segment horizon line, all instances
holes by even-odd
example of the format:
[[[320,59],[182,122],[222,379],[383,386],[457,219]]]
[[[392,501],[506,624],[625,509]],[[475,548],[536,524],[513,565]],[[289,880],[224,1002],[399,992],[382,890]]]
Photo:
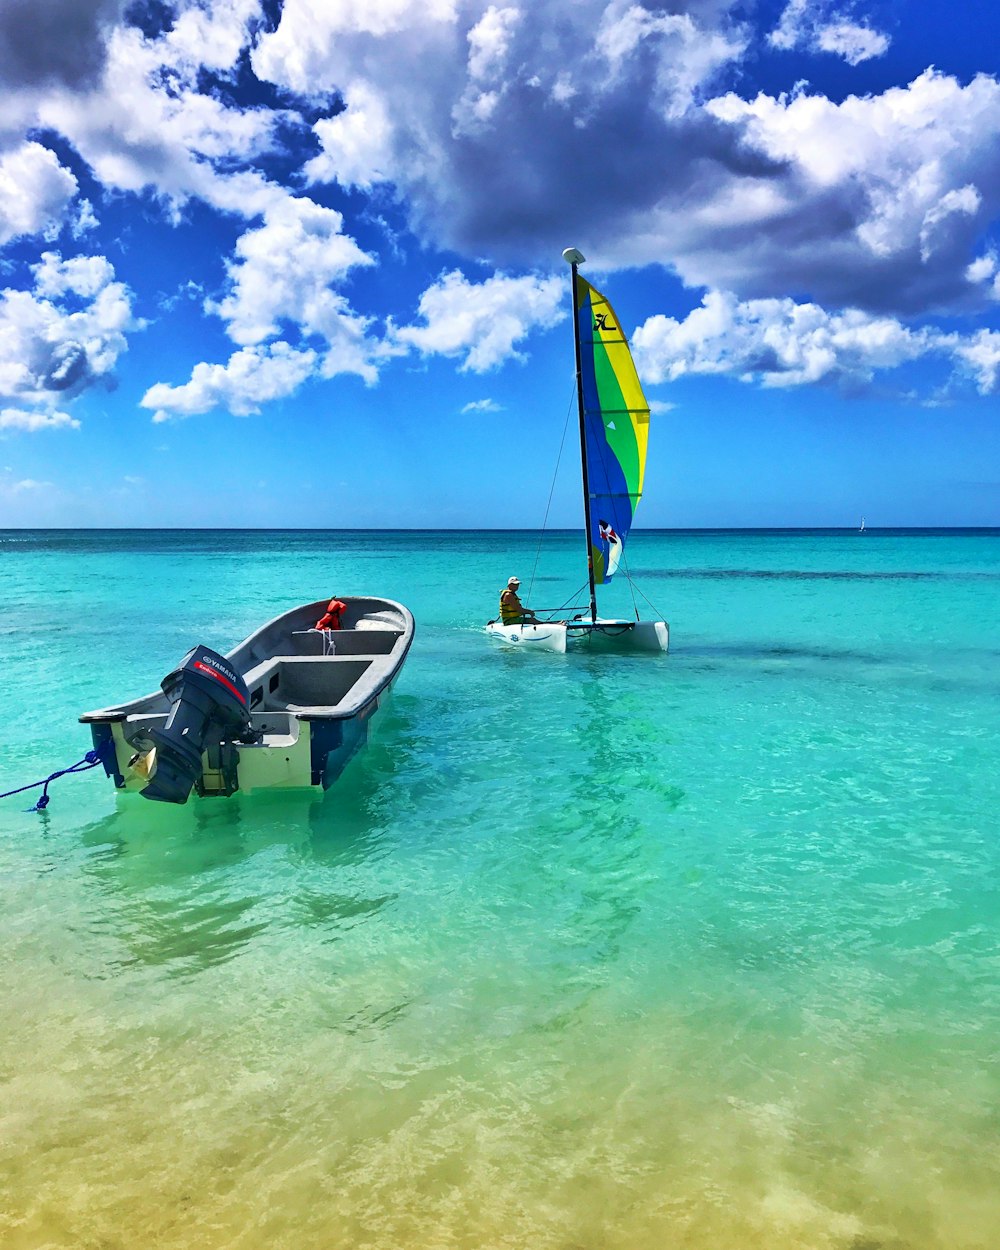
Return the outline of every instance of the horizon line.
[[[68,533],[73,532],[100,533],[154,533],[158,532],[239,533],[539,533],[579,535],[580,527],[494,526],[485,527],[469,526],[440,527],[418,526],[230,526],[208,525],[144,526],[104,526],[82,525],[38,526],[0,525],[0,532]],[[803,525],[793,526],[739,525],[719,525],[715,526],[677,526],[633,527],[631,534],[696,533],[804,533],[820,531],[830,533],[862,533],[857,526]],[[866,525],[864,534],[892,532],[920,532],[950,530],[965,532],[1000,531],[999,523],[987,525],[932,524],[910,525]]]

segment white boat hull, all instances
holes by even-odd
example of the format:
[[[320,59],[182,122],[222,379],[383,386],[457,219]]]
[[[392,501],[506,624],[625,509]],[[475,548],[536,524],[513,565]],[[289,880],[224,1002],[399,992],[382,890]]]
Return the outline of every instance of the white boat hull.
[[[577,621],[550,623],[504,625],[497,621],[489,622],[486,627],[487,633],[498,641],[530,651],[545,651],[563,654],[569,651],[580,651],[593,649],[632,652],[667,652],[669,644],[669,625],[662,621],[630,621],[598,618],[597,622]]]

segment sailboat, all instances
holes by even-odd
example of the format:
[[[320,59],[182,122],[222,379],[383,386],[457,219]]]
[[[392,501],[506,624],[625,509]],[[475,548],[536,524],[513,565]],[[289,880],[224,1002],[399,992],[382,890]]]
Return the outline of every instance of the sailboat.
[[[866,524],[864,516],[862,515],[859,530],[862,534],[866,529]]]
[[[643,488],[650,410],[637,375],[628,343],[609,300],[578,273],[585,258],[577,248],[567,248],[562,255],[571,267],[576,374],[589,597],[589,607],[569,619],[505,624],[500,619],[487,623],[487,631],[493,638],[534,650],[562,652],[583,647],[635,651],[666,652],[670,629],[666,621],[632,620],[598,616],[596,586],[609,583],[621,567],[624,547]]]

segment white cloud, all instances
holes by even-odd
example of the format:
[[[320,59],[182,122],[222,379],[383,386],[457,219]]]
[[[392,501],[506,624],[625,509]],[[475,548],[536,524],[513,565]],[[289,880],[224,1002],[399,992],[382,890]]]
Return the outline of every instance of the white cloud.
[[[980,288],[988,297],[994,300],[1000,300],[1000,261],[995,251],[991,250],[977,258],[967,267],[965,276],[969,283]]]
[[[28,413],[18,427],[38,429],[69,422],[64,413],[53,411],[54,406],[108,377],[121,353],[127,349],[126,332],[141,328],[142,323],[133,317],[130,294],[125,286],[116,280],[113,267],[105,257],[95,256],[64,259],[57,253],[47,251],[33,268],[35,283],[33,291],[9,288],[0,292],[0,401],[13,405],[9,411]]]
[[[49,481],[33,479],[22,479],[10,485],[9,489],[13,494],[51,489],[53,487],[53,483]]]
[[[377,60],[382,41],[399,40],[410,46],[417,64],[429,41],[435,44],[439,27],[451,32],[457,19],[457,0],[368,0],[362,5],[353,0],[285,0],[278,29],[260,39],[251,59],[256,73],[263,79],[284,83],[293,90],[305,94],[338,90],[342,83],[356,76],[358,62]]]
[[[877,374],[932,355],[951,362],[957,376],[970,377],[983,396],[1000,390],[1000,331],[981,330],[967,336],[930,327],[911,329],[894,318],[873,316],[853,308],[831,313],[815,304],[798,304],[789,298],[739,301],[731,294],[712,290],[684,320],[654,315],[636,330],[632,340],[638,370],[645,381],[655,384],[689,375],[728,375],[770,388],[835,383],[852,389],[868,385]]]
[[[778,26],[768,35],[768,42],[777,49],[788,51],[802,49],[825,52],[840,56],[853,66],[886,53],[890,42],[888,37],[864,25],[852,21],[823,0],[790,0],[783,11]]]
[[[492,399],[481,399],[483,400],[471,401],[463,406],[460,410],[462,414],[476,413],[489,414],[496,413],[502,411],[502,406]]]
[[[154,410],[153,423],[161,423],[171,419],[204,413],[216,407],[224,407],[234,415],[243,416],[258,412],[262,404],[291,395],[316,370],[317,356],[313,350],[296,350],[283,341],[264,347],[245,347],[234,353],[225,365],[200,363],[195,366],[188,383],[178,386],[158,383],[148,389],[140,402],[143,407]]]
[[[233,0],[232,4],[186,8],[171,31],[157,39],[147,39],[134,27],[116,26],[108,40],[106,61],[100,80],[84,92],[58,88],[44,94],[37,105],[36,124],[51,127],[71,141],[105,186],[134,193],[149,188],[177,211],[193,195],[228,211],[244,211],[248,216],[261,209],[247,193],[252,187],[259,195],[266,185],[260,175],[239,178],[242,200],[232,194],[231,162],[245,162],[272,147],[275,116],[270,110],[232,108],[198,89],[201,69],[225,70],[232,66],[248,35],[248,22],[260,12],[257,0]]]
[[[841,56],[848,64],[855,66],[867,60],[883,55],[888,49],[890,42],[888,37],[865,26],[845,21],[840,21],[818,28],[815,34],[815,45],[819,50]]]
[[[701,305],[681,321],[663,316],[652,317],[637,329],[632,339],[641,376],[654,383],[691,374],[733,374],[745,381],[759,381],[767,387],[790,386],[836,380],[857,384],[869,381],[877,370],[890,369],[947,346],[947,340],[931,330],[910,330],[894,319],[873,317],[854,309],[832,314],[814,304],[799,305],[789,298],[740,302],[727,293],[709,292]]]
[[[276,32],[263,36],[252,58],[258,72],[284,88],[341,91],[347,108],[314,126],[322,151],[305,166],[305,178],[369,189],[379,184],[397,197],[422,243],[502,265],[535,268],[543,257],[556,257],[568,238],[595,241],[588,251],[602,268],[670,264],[688,285],[732,290],[744,297],[780,296],[791,288],[827,304],[912,314],[970,302],[965,273],[984,222],[1000,212],[1000,83],[983,75],[966,84],[930,70],[908,86],[836,102],[816,94],[704,97],[721,72],[738,65],[750,47],[751,32],[728,3],[688,4],[676,13],[624,0],[577,0],[569,23],[565,4],[444,4],[392,3],[374,8],[288,0]],[[826,45],[854,62],[883,50],[885,39],[835,6],[796,1],[771,37],[776,46]]]
[[[516,8],[498,8],[491,5],[482,17],[468,32],[467,39],[469,48],[467,68],[468,81],[465,91],[452,112],[457,133],[464,133],[490,121],[500,101],[506,82],[507,59],[513,34],[522,19],[522,13]]]
[[[997,391],[1000,380],[1000,332],[985,330],[979,331],[968,340],[955,345],[955,354],[966,372],[972,376],[980,393],[986,395]]]
[[[61,428],[79,428],[80,423],[62,411],[30,411],[4,407],[0,412],[0,431],[10,430],[34,433],[41,430]],[[34,482],[20,483],[22,488],[39,484]]]
[[[25,142],[13,150],[0,154],[0,247],[16,237],[50,232],[59,227],[66,216],[69,205],[77,194],[78,184],[74,175],[62,166],[52,151],[36,142]]]
[[[597,33],[595,46],[614,78],[629,78],[634,70],[634,58],[645,50],[651,52],[656,60],[655,80],[657,101],[668,117],[679,118],[692,107],[699,91],[722,66],[739,58],[748,46],[745,32],[738,27],[731,31],[704,29],[688,14],[655,14],[627,0],[619,0],[607,6]]]
[[[483,16],[470,30],[467,36],[469,48],[468,71],[470,78],[480,80],[493,78],[503,70],[510,46],[512,33],[522,18],[522,13],[516,8],[509,7],[499,8],[491,4]]]
[[[348,83],[343,92],[345,109],[333,117],[318,120],[314,128],[322,149],[321,153],[304,165],[304,175],[311,182],[338,181],[345,186],[356,186],[366,189],[389,178],[393,163],[391,138],[392,126],[382,95],[362,80]]]
[[[975,186],[968,184],[964,187],[947,191],[925,212],[920,230],[920,257],[925,263],[939,247],[947,246],[950,221],[951,217],[960,216],[975,218],[982,204],[982,196]]]
[[[294,323],[304,334],[321,336],[327,347],[322,371],[328,376],[347,371],[358,374],[371,383],[377,375],[370,359],[372,350],[365,340],[369,321],[352,312],[346,299],[331,286],[345,278],[354,267],[371,265],[374,261],[342,232],[342,215],[303,198],[284,197],[265,213],[264,225],[245,233],[236,244],[237,261],[228,265],[231,290],[220,302],[206,305],[228,323],[229,336],[240,345],[253,345],[280,333],[283,323]]]
[[[415,348],[422,353],[464,358],[460,367],[464,371],[482,372],[495,368],[509,358],[521,359],[515,347],[535,328],[550,328],[566,316],[564,283],[557,279],[532,276],[516,278],[501,274],[472,285],[458,270],[445,274],[420,297],[419,312],[425,323],[421,326],[391,327],[391,337],[395,342]]]
[[[476,258],[513,256],[530,266],[562,249],[564,232],[605,239],[611,260],[622,239],[631,239],[663,186],[678,195],[697,140],[690,128],[674,137],[670,125],[686,123],[719,70],[739,59],[748,45],[748,31],[728,19],[729,4],[696,4],[685,14],[657,14],[623,0],[576,0],[570,21],[564,4],[405,3],[374,7],[287,0],[277,31],[262,37],[251,59],[257,74],[291,90],[341,92],[347,108],[314,126],[323,151],[304,168],[307,179],[368,188],[378,183],[391,183],[422,241]],[[722,154],[713,122],[713,161]]]
[[[798,173],[792,181],[772,181],[758,205],[746,194],[745,234],[752,229],[758,235],[751,255],[743,244],[730,261],[719,246],[679,260],[680,272],[695,285],[745,288],[748,265],[755,276],[776,265],[786,286],[816,290],[825,300],[915,310],[939,306],[967,298],[966,268],[982,221],[1000,209],[1000,81],[980,75],[963,87],[953,78],[928,70],[906,87],[867,97],[849,96],[839,104],[815,95],[774,98],[762,94],[747,102],[732,93],[709,103],[709,113],[740,129],[749,144]],[[694,214],[693,233],[706,224],[704,205]]]
[[[63,260],[59,253],[45,251],[37,265],[33,267],[36,295],[50,299],[72,294],[92,299],[114,281],[114,268],[104,256],[78,256]]]
[[[70,221],[70,229],[74,238],[78,239],[84,234],[96,229],[100,224],[94,212],[93,207],[89,200],[83,198],[79,203],[75,217]]]

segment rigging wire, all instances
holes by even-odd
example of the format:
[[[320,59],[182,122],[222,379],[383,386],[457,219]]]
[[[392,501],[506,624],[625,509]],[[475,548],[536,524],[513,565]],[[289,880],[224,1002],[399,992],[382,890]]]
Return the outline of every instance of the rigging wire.
[[[637,585],[632,578],[630,573],[626,573],[627,579],[631,588],[639,594],[658,617],[662,620],[666,619],[664,615],[659,609]],[[633,594],[633,603],[634,601],[634,592]]]
[[[632,600],[633,608],[637,622],[640,618],[639,609],[636,601],[635,590],[636,590],[624,546],[622,547],[621,560],[625,577],[628,584]]]
[[[558,474],[565,443],[574,401],[576,396],[576,387],[574,382],[573,390],[569,401],[554,472],[542,524],[531,573],[528,583],[528,597],[530,597],[539,560],[542,542],[544,538]]]

